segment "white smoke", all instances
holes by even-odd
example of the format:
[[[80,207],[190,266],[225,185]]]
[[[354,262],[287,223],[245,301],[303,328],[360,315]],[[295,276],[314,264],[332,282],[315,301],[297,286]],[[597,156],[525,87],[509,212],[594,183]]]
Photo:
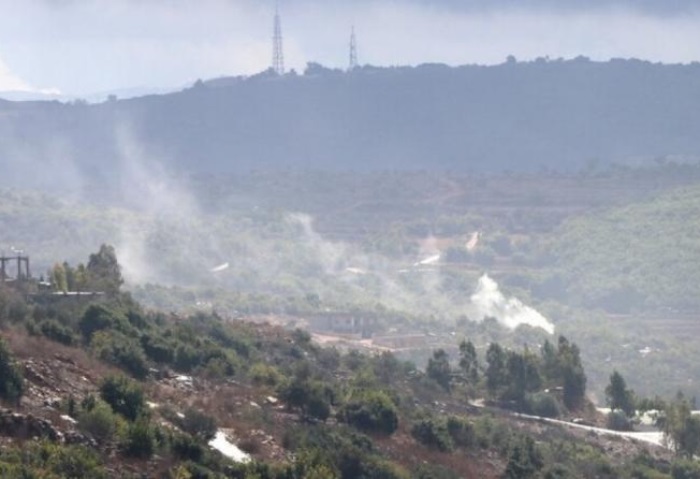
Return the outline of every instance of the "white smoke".
[[[350,253],[348,246],[342,243],[332,242],[324,239],[313,227],[313,218],[307,214],[301,213],[294,213],[287,216],[288,221],[300,225],[302,230],[299,240],[304,244],[315,252],[317,259],[320,263],[325,274],[336,274],[343,271],[348,271],[348,268],[356,270],[366,270],[366,260],[361,260]],[[347,263],[354,256],[355,264],[351,267]]]
[[[554,325],[536,310],[522,303],[519,299],[512,297],[508,298],[501,292],[497,283],[485,273],[479,280],[475,293],[471,297],[472,310],[471,315],[480,320],[489,317],[495,318],[502,324],[510,329],[514,329],[521,325],[528,325],[535,328],[541,328],[550,334],[554,334]]]
[[[208,270],[204,265],[225,263],[216,237],[206,225],[206,213],[201,208],[197,200],[181,178],[169,171],[162,154],[146,149],[128,125],[122,124],[113,132],[119,153],[114,185],[118,189],[117,201],[123,205],[124,215],[119,225],[118,235],[109,242],[114,242],[126,281],[131,284],[159,283],[164,284],[186,284],[202,279],[199,273]]]
[[[301,226],[299,239],[307,250],[321,266],[329,282],[339,281],[351,284],[362,291],[361,297],[374,297],[385,306],[399,310],[408,310],[415,313],[429,314],[435,311],[466,312],[468,317],[477,322],[493,317],[502,325],[512,330],[522,325],[540,328],[550,334],[554,334],[554,325],[539,312],[513,297],[507,297],[501,292],[497,283],[486,274],[482,275],[472,296],[467,300],[456,291],[451,292],[443,288],[444,276],[439,267],[440,254],[431,238],[424,240],[421,254],[430,256],[413,264],[411,268],[399,270],[392,269],[394,263],[380,256],[354,250],[349,244],[327,240],[313,228],[313,218],[304,214],[288,215],[288,220]],[[418,268],[427,265],[434,266],[430,268]]]

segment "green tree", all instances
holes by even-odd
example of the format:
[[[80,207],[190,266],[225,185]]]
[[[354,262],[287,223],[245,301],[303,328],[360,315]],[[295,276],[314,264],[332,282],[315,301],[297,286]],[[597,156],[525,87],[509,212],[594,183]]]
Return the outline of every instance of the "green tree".
[[[68,284],[66,272],[65,267],[59,263],[56,263],[53,267],[50,272],[50,277],[55,291],[60,292],[68,292]]]
[[[144,417],[140,417],[134,422],[129,425],[124,439],[121,444],[124,453],[131,457],[144,458],[150,458],[155,450],[156,442],[153,428],[148,420]]]
[[[340,417],[346,422],[362,430],[375,432],[379,432],[385,434],[392,434],[398,427],[398,411],[396,406],[385,392],[374,390],[367,390],[369,391],[356,392],[352,398],[345,403],[340,412]]]
[[[463,340],[459,346],[460,358],[459,365],[464,374],[467,381],[471,386],[476,386],[479,380],[479,364],[475,346],[471,341]]]
[[[447,391],[449,391],[450,387],[452,372],[448,354],[443,349],[439,349],[434,352],[432,358],[429,359],[426,370],[427,376],[434,380]]]
[[[492,398],[496,398],[500,397],[500,392],[506,383],[507,379],[506,363],[507,357],[506,353],[500,345],[496,343],[491,343],[486,354],[487,367],[485,372],[487,391]]]
[[[424,419],[417,422],[412,426],[411,431],[412,436],[421,443],[429,447],[437,449],[444,452],[450,451],[454,449],[454,444],[445,421],[439,421],[431,419]]]
[[[81,412],[78,418],[78,422],[81,429],[89,434],[102,445],[112,439],[117,429],[118,421],[117,417],[109,405],[102,401],[96,401],[92,407]]]
[[[103,382],[100,388],[100,394],[103,400],[111,406],[114,411],[122,415],[128,420],[133,421],[137,419],[145,409],[145,403],[143,391],[140,385],[124,376],[119,375],[117,376],[108,376]]]
[[[521,436],[521,438],[515,442],[509,454],[508,461],[505,472],[502,477],[505,479],[524,479],[534,477],[543,466],[544,462],[542,455],[532,438],[525,436]]]
[[[280,389],[280,397],[287,405],[291,409],[299,409],[304,417],[318,419],[325,421],[330,415],[330,399],[332,392],[319,381],[313,381],[308,378],[301,376],[296,376],[291,382]]]
[[[583,405],[585,398],[587,379],[580,358],[580,351],[578,347],[575,343],[570,343],[564,336],[560,336],[559,338],[557,355],[562,382],[563,390],[563,400],[566,407],[571,410],[575,410],[579,408]]]
[[[616,369],[610,377],[610,382],[605,390],[606,400],[612,410],[622,410],[628,418],[634,415],[635,411],[633,392],[626,387],[626,382],[620,373]]]
[[[549,340],[545,340],[541,350],[541,370],[544,377],[548,384],[549,385],[561,385],[557,384],[561,379],[561,375],[557,350]]]
[[[404,373],[404,365],[390,352],[383,352],[378,356],[373,358],[373,362],[372,362],[375,375],[383,384],[387,385],[401,378]]]
[[[88,273],[86,268],[84,264],[80,263],[74,271],[74,290],[79,292],[86,291],[88,284]]]
[[[123,282],[120,266],[117,259],[114,247],[109,245],[103,244],[98,252],[90,255],[86,270],[89,283],[93,290],[102,290],[110,294],[117,294]]]
[[[666,439],[677,454],[690,459],[695,455],[700,453],[700,417],[693,416],[690,402],[680,393],[679,393],[674,401],[668,404],[665,410],[665,419],[663,425],[664,434]]]
[[[101,304],[91,304],[86,310],[78,323],[78,328],[87,342],[89,342],[95,332],[110,329],[114,329],[123,333],[132,333],[133,329],[128,322],[125,316],[121,313]]]
[[[537,391],[541,386],[541,380],[536,359],[533,355],[526,351],[521,354],[513,352],[508,352],[506,364],[507,378],[507,386],[502,398],[514,401],[520,410],[524,409],[526,396],[527,393]]]
[[[75,291],[75,271],[67,261],[62,264],[65,274],[67,289],[69,291]]]

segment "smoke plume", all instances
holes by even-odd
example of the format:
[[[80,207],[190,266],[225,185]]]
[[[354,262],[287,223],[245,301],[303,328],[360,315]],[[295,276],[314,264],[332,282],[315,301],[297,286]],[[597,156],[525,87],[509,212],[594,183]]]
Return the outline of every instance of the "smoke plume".
[[[515,297],[506,298],[499,288],[498,284],[485,273],[479,280],[475,293],[471,296],[472,314],[477,318],[482,319],[490,317],[496,318],[499,322],[510,329],[514,329],[521,325],[527,325],[536,328],[541,328],[550,334],[554,334],[554,325],[535,309],[525,305]]]

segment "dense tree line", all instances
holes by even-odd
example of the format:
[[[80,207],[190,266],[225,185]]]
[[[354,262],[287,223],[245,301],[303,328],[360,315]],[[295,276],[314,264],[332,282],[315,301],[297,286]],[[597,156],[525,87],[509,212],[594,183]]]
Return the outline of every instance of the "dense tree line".
[[[572,411],[582,408],[585,404],[587,379],[581,362],[580,351],[577,345],[568,341],[564,336],[560,336],[555,346],[546,339],[538,356],[527,348],[520,352],[506,349],[497,343],[491,343],[485,354],[483,367],[472,342],[465,340],[459,346],[459,362],[456,368],[451,365],[449,355],[443,350],[436,350],[428,361],[426,374],[448,392],[457,384],[466,384],[468,394],[482,394],[493,400],[520,411],[539,413],[548,416],[557,416],[562,407]]]

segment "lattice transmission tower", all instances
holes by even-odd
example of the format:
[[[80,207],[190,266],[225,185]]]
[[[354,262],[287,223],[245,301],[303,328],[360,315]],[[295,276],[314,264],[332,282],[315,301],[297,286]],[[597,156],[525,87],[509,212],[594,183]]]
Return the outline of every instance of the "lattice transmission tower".
[[[283,40],[280,15],[278,5],[276,5],[274,18],[273,47],[273,51],[272,68],[275,73],[279,75],[284,75],[285,71],[284,63]]]
[[[357,44],[355,30],[353,25],[351,32],[350,42],[349,61],[349,66],[348,70],[351,71],[358,67],[358,63]]]

